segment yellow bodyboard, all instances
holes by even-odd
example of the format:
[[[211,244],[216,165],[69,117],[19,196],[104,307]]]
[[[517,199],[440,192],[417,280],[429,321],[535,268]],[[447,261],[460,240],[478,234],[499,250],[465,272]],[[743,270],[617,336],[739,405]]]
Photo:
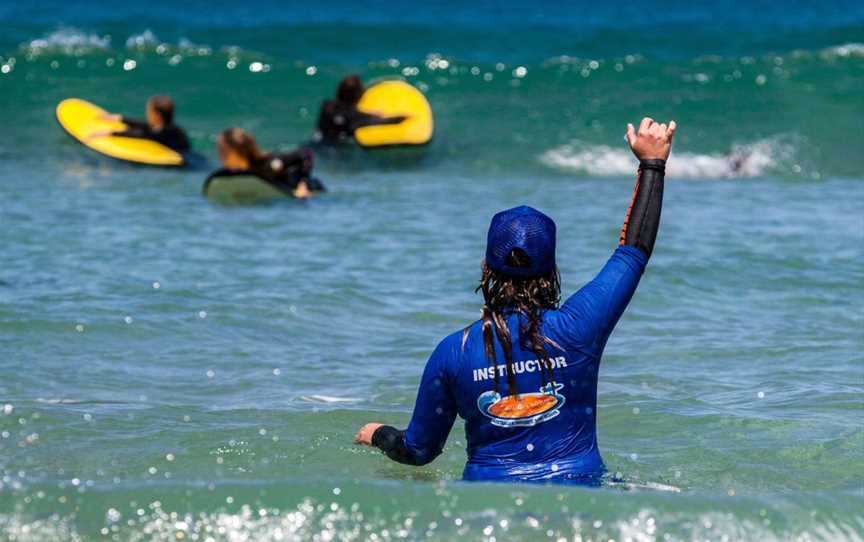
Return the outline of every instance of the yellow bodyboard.
[[[88,140],[90,134],[104,130],[119,131],[125,129],[126,125],[121,122],[106,121],[101,118],[106,111],[87,101],[71,97],[59,103],[56,109],[56,116],[59,123],[68,133],[86,147],[113,158],[143,164],[163,166],[182,166],[184,162],[183,155],[159,143],[148,139],[114,136],[101,136]]]
[[[355,131],[355,139],[361,146],[370,147],[396,145],[421,145],[429,142],[433,133],[433,120],[431,107],[423,94],[415,87],[405,82],[395,80],[380,82],[369,87],[362,96],[358,104],[358,110],[384,117],[407,116],[407,119],[398,124],[370,126],[359,128]]]

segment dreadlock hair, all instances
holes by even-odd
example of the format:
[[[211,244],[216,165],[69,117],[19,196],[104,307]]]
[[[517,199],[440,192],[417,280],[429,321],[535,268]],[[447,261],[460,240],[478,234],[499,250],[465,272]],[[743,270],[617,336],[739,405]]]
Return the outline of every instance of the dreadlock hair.
[[[495,388],[499,392],[499,376],[495,348],[495,337],[501,345],[505,357],[509,395],[518,395],[515,374],[513,367],[512,338],[507,322],[507,316],[516,313],[520,315],[520,340],[522,347],[533,351],[543,368],[541,372],[544,383],[554,383],[554,367],[545,348],[546,343],[556,346],[554,342],[542,334],[542,310],[557,308],[560,301],[560,277],[557,267],[545,275],[533,277],[519,277],[506,275],[488,267],[484,260],[480,283],[475,290],[483,292],[482,327],[485,355],[493,365]],[[513,267],[527,267],[531,264],[528,257],[522,249],[514,248],[507,257],[507,265]]]

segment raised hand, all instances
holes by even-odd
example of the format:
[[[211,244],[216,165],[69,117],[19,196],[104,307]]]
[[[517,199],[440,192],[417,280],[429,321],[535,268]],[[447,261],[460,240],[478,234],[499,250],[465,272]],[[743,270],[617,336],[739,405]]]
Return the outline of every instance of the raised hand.
[[[627,126],[627,140],[631,149],[636,157],[641,160],[658,159],[667,160],[671,150],[673,136],[677,127],[676,121],[672,120],[668,125],[664,123],[658,123],[646,116],[641,122],[637,131],[630,122]]]

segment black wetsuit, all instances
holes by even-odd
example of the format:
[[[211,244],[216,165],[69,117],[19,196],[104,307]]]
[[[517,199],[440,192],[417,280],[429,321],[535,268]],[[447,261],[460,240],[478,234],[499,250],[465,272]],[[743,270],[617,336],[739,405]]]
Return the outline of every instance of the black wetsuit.
[[[121,121],[128,126],[125,130],[114,132],[113,135],[127,137],[150,139],[181,153],[188,151],[190,147],[187,136],[182,129],[173,124],[168,125],[159,130],[154,130],[148,123],[138,120],[128,118],[124,116]]]
[[[322,182],[311,175],[314,162],[314,155],[311,150],[305,148],[285,153],[275,153],[269,154],[246,171],[223,168],[213,173],[209,177],[246,175],[252,174],[268,182],[288,194],[292,194],[301,181],[305,181],[309,190],[313,192],[321,192],[326,190]]]
[[[647,257],[651,256],[658,231],[662,206],[665,172],[665,159],[640,160],[634,194],[621,231],[619,242],[621,246],[634,246],[640,249]]]
[[[350,141],[353,137],[356,129],[366,126],[393,124],[397,124],[406,119],[402,116],[392,117],[383,117],[359,111],[354,104],[350,104],[335,100],[328,100],[323,102],[320,111],[316,136],[316,141],[327,144],[338,144]]]
[[[314,164],[314,155],[311,150],[305,148],[285,153],[276,153],[270,154],[263,160],[253,165],[252,170],[256,175],[287,191],[294,191],[301,181],[305,181],[310,191],[324,191],[324,186],[319,180],[311,176],[312,169]]]

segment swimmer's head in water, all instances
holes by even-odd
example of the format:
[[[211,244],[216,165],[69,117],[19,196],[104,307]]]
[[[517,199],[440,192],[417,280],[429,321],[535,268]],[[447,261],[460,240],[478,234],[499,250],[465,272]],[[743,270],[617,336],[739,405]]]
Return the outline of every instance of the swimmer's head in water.
[[[153,128],[167,126],[173,124],[174,106],[174,102],[169,96],[153,96],[148,100],[146,110],[148,123]]]
[[[217,140],[217,146],[220,159],[225,167],[237,169],[248,169],[254,164],[266,158],[266,154],[260,149],[251,134],[239,128],[230,128],[223,131],[219,136]]]
[[[555,225],[549,217],[529,207],[522,206],[496,214],[490,226],[487,243],[487,255],[482,267],[482,277],[477,290],[483,293],[482,327],[484,338],[484,349],[488,359],[496,368],[494,372],[497,389],[497,362],[495,350],[495,339],[501,344],[507,368],[509,395],[518,394],[513,367],[512,342],[507,316],[512,312],[520,314],[520,337],[524,348],[532,350],[544,364],[543,376],[550,382],[554,381],[553,367],[546,349],[547,345],[557,346],[541,332],[543,310],[557,308],[560,301],[560,279],[555,260]]]
[[[351,74],[343,79],[340,83],[337,90],[337,97],[338,101],[348,104],[354,104],[358,103],[364,92],[364,88],[361,80],[356,74]]]

